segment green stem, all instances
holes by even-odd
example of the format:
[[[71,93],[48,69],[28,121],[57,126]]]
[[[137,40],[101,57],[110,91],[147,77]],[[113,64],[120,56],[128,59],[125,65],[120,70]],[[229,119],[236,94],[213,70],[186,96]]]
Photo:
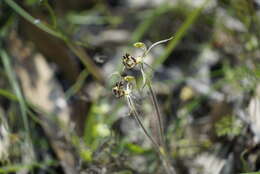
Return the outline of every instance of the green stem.
[[[48,1],[49,0],[44,0],[43,3],[43,4],[47,9],[48,10],[51,17],[52,24],[54,28],[57,28],[57,22],[55,14],[53,10]]]
[[[148,82],[147,84],[149,91],[151,95],[152,102],[156,112],[156,114],[155,114],[159,124],[159,128],[160,140],[160,144],[163,145],[164,149],[165,148],[164,141],[165,141],[164,136],[163,129],[162,116],[159,108],[158,101],[156,97],[153,89],[152,86],[151,82]]]
[[[4,0],[12,9],[28,21],[33,24],[37,27],[46,32],[50,34],[63,40],[65,40],[64,34],[63,36],[61,33],[54,30],[49,27],[45,24],[40,21],[39,21],[33,17],[29,14],[23,9],[12,0]]]
[[[89,56],[84,50],[82,47],[80,47],[73,43],[71,43],[68,41],[66,41],[67,46],[69,47],[71,51],[75,54],[84,65],[87,69],[92,75],[96,80],[102,84],[105,84],[105,80],[101,72],[94,62],[93,62]]]
[[[161,156],[163,163],[165,169],[169,171],[166,173],[176,174],[176,172],[172,166],[171,167],[170,161],[166,153],[166,148],[164,134],[163,128],[162,117],[159,107],[158,101],[152,86],[151,82],[149,81],[147,84],[149,91],[150,92],[153,105],[156,111],[156,115],[159,125],[160,143],[163,146],[161,147],[163,152],[162,153],[160,149]]]
[[[204,8],[209,1],[210,0],[205,0],[202,4],[201,6],[196,9],[191,13],[190,14],[185,21],[178,30],[177,32],[167,46],[165,51],[164,54],[155,60],[152,66],[155,68],[159,66],[160,65],[165,62],[165,61],[176,47],[181,40],[188,32],[188,30],[196,20],[201,13]]]
[[[74,85],[73,85],[66,91],[65,95],[65,99],[67,100],[72,96],[76,94],[81,88],[83,86],[84,82],[88,75],[88,72],[85,68],[79,75]]]
[[[104,79],[99,69],[98,68],[90,58],[84,51],[84,50],[76,45],[76,43],[70,42],[68,37],[57,31],[58,30],[53,29],[46,24],[38,20],[32,16],[23,9],[12,0],[4,0],[13,10],[29,22],[31,23],[40,29],[46,32],[51,35],[56,37],[64,41],[65,43],[71,50],[80,60],[86,67],[91,74],[92,74],[94,78],[102,84],[104,84]]]
[[[145,128],[140,119],[139,120],[139,115],[133,102],[132,100],[128,95],[127,100],[128,104],[134,116],[134,117],[138,124],[141,128],[145,134],[152,143],[154,147],[154,148],[159,155],[161,160],[163,164],[164,169],[167,174],[176,174],[176,173],[174,169],[170,164],[170,162],[166,154],[165,153],[165,149],[158,144],[156,142],[151,136]]]
[[[15,75],[11,66],[10,58],[5,51],[2,50],[0,53],[1,58],[9,81],[12,88],[15,94],[16,97],[17,95],[17,99],[20,107],[21,113],[22,118],[24,126],[26,133],[26,138],[27,142],[31,145],[31,141],[32,141],[30,134],[30,131],[28,117],[26,112],[28,109],[25,100],[23,96]]]
[[[133,103],[132,99],[129,97],[127,97],[127,100],[129,107],[133,114],[135,119],[136,120],[138,124],[141,128],[150,141],[152,142],[153,146],[158,148],[159,146],[154,139],[153,139],[145,128],[140,119],[139,120],[139,115],[136,109],[134,104]]]

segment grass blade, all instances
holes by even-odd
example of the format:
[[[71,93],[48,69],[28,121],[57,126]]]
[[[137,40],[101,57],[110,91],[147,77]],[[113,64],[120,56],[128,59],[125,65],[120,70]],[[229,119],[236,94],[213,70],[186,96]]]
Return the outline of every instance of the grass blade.
[[[65,94],[65,97],[67,101],[71,96],[72,96],[78,92],[82,86],[84,82],[84,81],[88,75],[88,71],[86,69],[82,71],[79,76],[77,80],[74,85],[67,90]]]
[[[29,126],[28,117],[26,112],[27,110],[27,106],[18,83],[17,84],[17,80],[13,71],[13,67],[12,69],[10,59],[9,57],[5,51],[1,50],[0,53],[1,58],[10,84],[14,93],[18,100],[19,105],[21,112],[22,117],[24,126],[25,128],[26,133],[26,137],[29,143],[30,141],[31,143],[30,130]],[[7,94],[6,92],[2,94]],[[2,92],[4,92],[3,90]]]
[[[133,43],[141,40],[144,35],[150,28],[153,25],[157,18],[168,11],[172,10],[174,8],[168,4],[164,4],[166,5],[162,5],[152,11],[150,17],[149,15],[148,19],[143,20],[143,22],[139,25],[138,25],[136,30],[133,33],[131,41]]]
[[[131,98],[129,97],[127,97],[127,102],[132,113],[134,117],[134,118],[147,137],[152,143],[156,150],[159,151],[159,147],[160,147],[156,142],[151,136],[146,129],[139,118],[139,115]]]
[[[35,25],[35,26],[48,33],[63,40],[65,40],[65,37],[60,33],[52,29],[45,24],[36,19],[29,14],[18,5],[12,0],[4,0],[12,9],[28,21]]]
[[[79,59],[86,67],[96,80],[100,82],[102,84],[104,84],[104,79],[99,69],[89,56],[88,56],[82,48],[77,46],[76,43],[72,43],[67,36],[63,35],[62,33],[57,30],[53,29],[46,24],[45,24],[32,16],[23,9],[12,0],[4,0],[14,11],[31,23],[40,29],[46,32],[51,35],[60,39],[63,40],[70,49]]]
[[[162,64],[169,56],[175,48],[177,45],[185,35],[186,34],[188,30],[195,21],[201,12],[202,11],[209,0],[205,0],[205,1],[200,7],[196,9],[187,17],[186,21],[185,21],[169,43],[164,54],[154,61],[153,66],[155,68]]]
[[[159,107],[157,99],[153,89],[151,85],[151,82],[149,82],[147,83],[149,91],[151,95],[151,99],[156,112],[156,118],[158,122],[159,128],[160,141],[160,145],[162,145],[165,149],[164,141],[165,141],[164,137],[163,128],[162,117]]]

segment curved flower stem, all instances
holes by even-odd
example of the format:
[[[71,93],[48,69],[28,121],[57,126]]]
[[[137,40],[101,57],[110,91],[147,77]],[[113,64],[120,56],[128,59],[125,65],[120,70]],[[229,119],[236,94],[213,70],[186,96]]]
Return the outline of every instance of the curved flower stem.
[[[159,127],[160,141],[160,143],[165,149],[165,145],[164,141],[165,141],[163,130],[162,116],[159,108],[158,102],[153,89],[152,86],[151,82],[149,82],[151,81],[147,82],[147,84],[149,91],[151,95],[151,99],[156,112],[156,117],[158,121]]]
[[[149,53],[152,48],[162,43],[168,42],[170,40],[174,38],[172,37],[169,38],[164,40],[162,40],[157,42],[153,44],[144,52],[143,57],[144,57]]]
[[[142,90],[144,88],[147,81],[145,71],[144,73],[144,68],[142,63],[140,66],[140,70],[142,75],[143,83]]]
[[[157,143],[156,142],[148,132],[144,126],[139,118],[139,115],[136,109],[135,105],[132,100],[130,96],[127,96],[126,98],[130,109],[132,112],[134,117],[138,124],[141,128],[145,134],[152,143],[154,147],[154,148],[159,155],[164,167],[166,174],[176,174],[175,170],[174,169],[171,165],[169,160],[165,152],[165,148],[163,144],[163,146],[161,146]]]
[[[140,68],[141,74],[142,72],[143,84],[143,88],[147,85],[149,92],[150,93],[152,102],[156,112],[156,117],[159,126],[157,126],[159,134],[159,142],[155,144],[158,146],[155,146],[156,151],[159,153],[161,159],[165,170],[167,174],[176,174],[176,173],[175,169],[171,166],[170,161],[166,153],[166,146],[165,141],[163,128],[162,115],[160,111],[158,101],[152,86],[152,84],[150,80],[150,78],[146,78],[146,74],[144,70],[143,64],[141,64]],[[164,40],[163,42],[170,40],[168,39],[169,40]],[[139,119],[138,117],[138,113],[137,115],[137,119]],[[151,137],[150,134],[149,137]],[[134,108],[134,105],[133,106]]]
[[[128,96],[127,99],[128,104],[130,109],[133,114],[134,117],[138,124],[141,128],[150,141],[152,142],[153,146],[158,148],[159,146],[156,142],[150,135],[143,125],[140,119],[139,120],[139,115],[133,102],[130,96]]]
[[[176,173],[173,167],[171,166],[170,161],[166,153],[166,147],[163,128],[162,116],[159,107],[158,101],[152,86],[151,81],[148,81],[147,84],[149,91],[151,95],[151,99],[153,104],[156,111],[156,115],[158,122],[159,126],[160,142],[162,150],[162,155],[160,155],[164,158],[162,159],[164,167],[164,168],[168,170],[168,173],[176,174]]]
[[[146,74],[145,74],[143,65],[141,65],[140,70],[142,74],[143,82],[143,87],[141,88],[144,88],[146,84],[148,86],[149,92],[151,95],[151,99],[156,112],[156,118],[158,122],[159,126],[156,127],[158,127],[159,137],[159,144],[163,146],[165,149],[165,145],[164,141],[165,141],[164,137],[163,128],[162,117],[159,107],[158,102],[156,96],[152,87],[151,80],[150,82],[149,78],[146,78]]]

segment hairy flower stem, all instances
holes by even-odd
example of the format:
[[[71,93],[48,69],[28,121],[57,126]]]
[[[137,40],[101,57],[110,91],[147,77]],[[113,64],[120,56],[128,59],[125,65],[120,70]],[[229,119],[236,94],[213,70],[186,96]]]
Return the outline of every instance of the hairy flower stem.
[[[167,173],[168,174],[176,174],[176,172],[174,168],[172,166],[170,162],[170,161],[167,156],[164,156],[164,159],[162,159],[163,164],[164,168]]]
[[[139,115],[133,102],[131,98],[129,97],[127,97],[127,101],[130,109],[133,114],[134,117],[136,121],[143,131],[148,138],[152,143],[154,147],[159,147],[159,146],[156,142],[150,135],[143,125],[140,119],[139,120]]]
[[[166,174],[177,174],[171,165],[169,160],[165,152],[165,148],[164,146],[160,146],[151,136],[146,129],[139,118],[139,115],[136,109],[135,105],[132,100],[130,96],[127,96],[127,102],[131,111],[132,111],[134,117],[140,127],[148,138],[152,143],[154,147],[154,148],[159,155],[164,167]],[[158,103],[157,104],[158,106]]]
[[[168,172],[166,173],[176,174],[176,173],[173,167],[171,166],[170,161],[167,155],[166,154],[166,148],[164,134],[163,127],[162,116],[159,107],[158,101],[152,86],[151,81],[147,82],[147,87],[148,85],[149,92],[151,95],[151,99],[154,107],[156,111],[156,116],[158,121],[159,127],[160,140],[160,144],[162,145],[163,152],[161,156],[163,157],[162,161],[163,161],[164,168],[168,170]]]
[[[165,149],[165,142],[163,130],[162,116],[160,111],[157,99],[153,89],[152,86],[151,82],[148,82],[147,84],[149,91],[149,92],[151,95],[151,99],[156,112],[156,117],[158,121],[159,127],[160,143]]]

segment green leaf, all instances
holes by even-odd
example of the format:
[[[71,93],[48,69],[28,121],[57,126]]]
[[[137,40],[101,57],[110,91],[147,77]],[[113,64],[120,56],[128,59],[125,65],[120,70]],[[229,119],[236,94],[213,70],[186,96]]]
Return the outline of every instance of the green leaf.
[[[0,168],[0,174],[3,174],[15,172],[15,173],[22,170],[26,169],[28,170],[32,170],[34,168],[48,168],[50,166],[56,166],[58,163],[55,161],[51,160],[47,160],[40,163],[36,162],[34,162],[27,164],[17,164],[7,165],[3,167]]]
[[[135,144],[129,143],[127,143],[126,146],[130,151],[136,153],[137,154],[141,154],[145,153],[146,150],[140,146]]]
[[[91,150],[87,149],[82,150],[80,152],[80,156],[87,162],[91,162],[92,160],[92,154],[93,154]]]

